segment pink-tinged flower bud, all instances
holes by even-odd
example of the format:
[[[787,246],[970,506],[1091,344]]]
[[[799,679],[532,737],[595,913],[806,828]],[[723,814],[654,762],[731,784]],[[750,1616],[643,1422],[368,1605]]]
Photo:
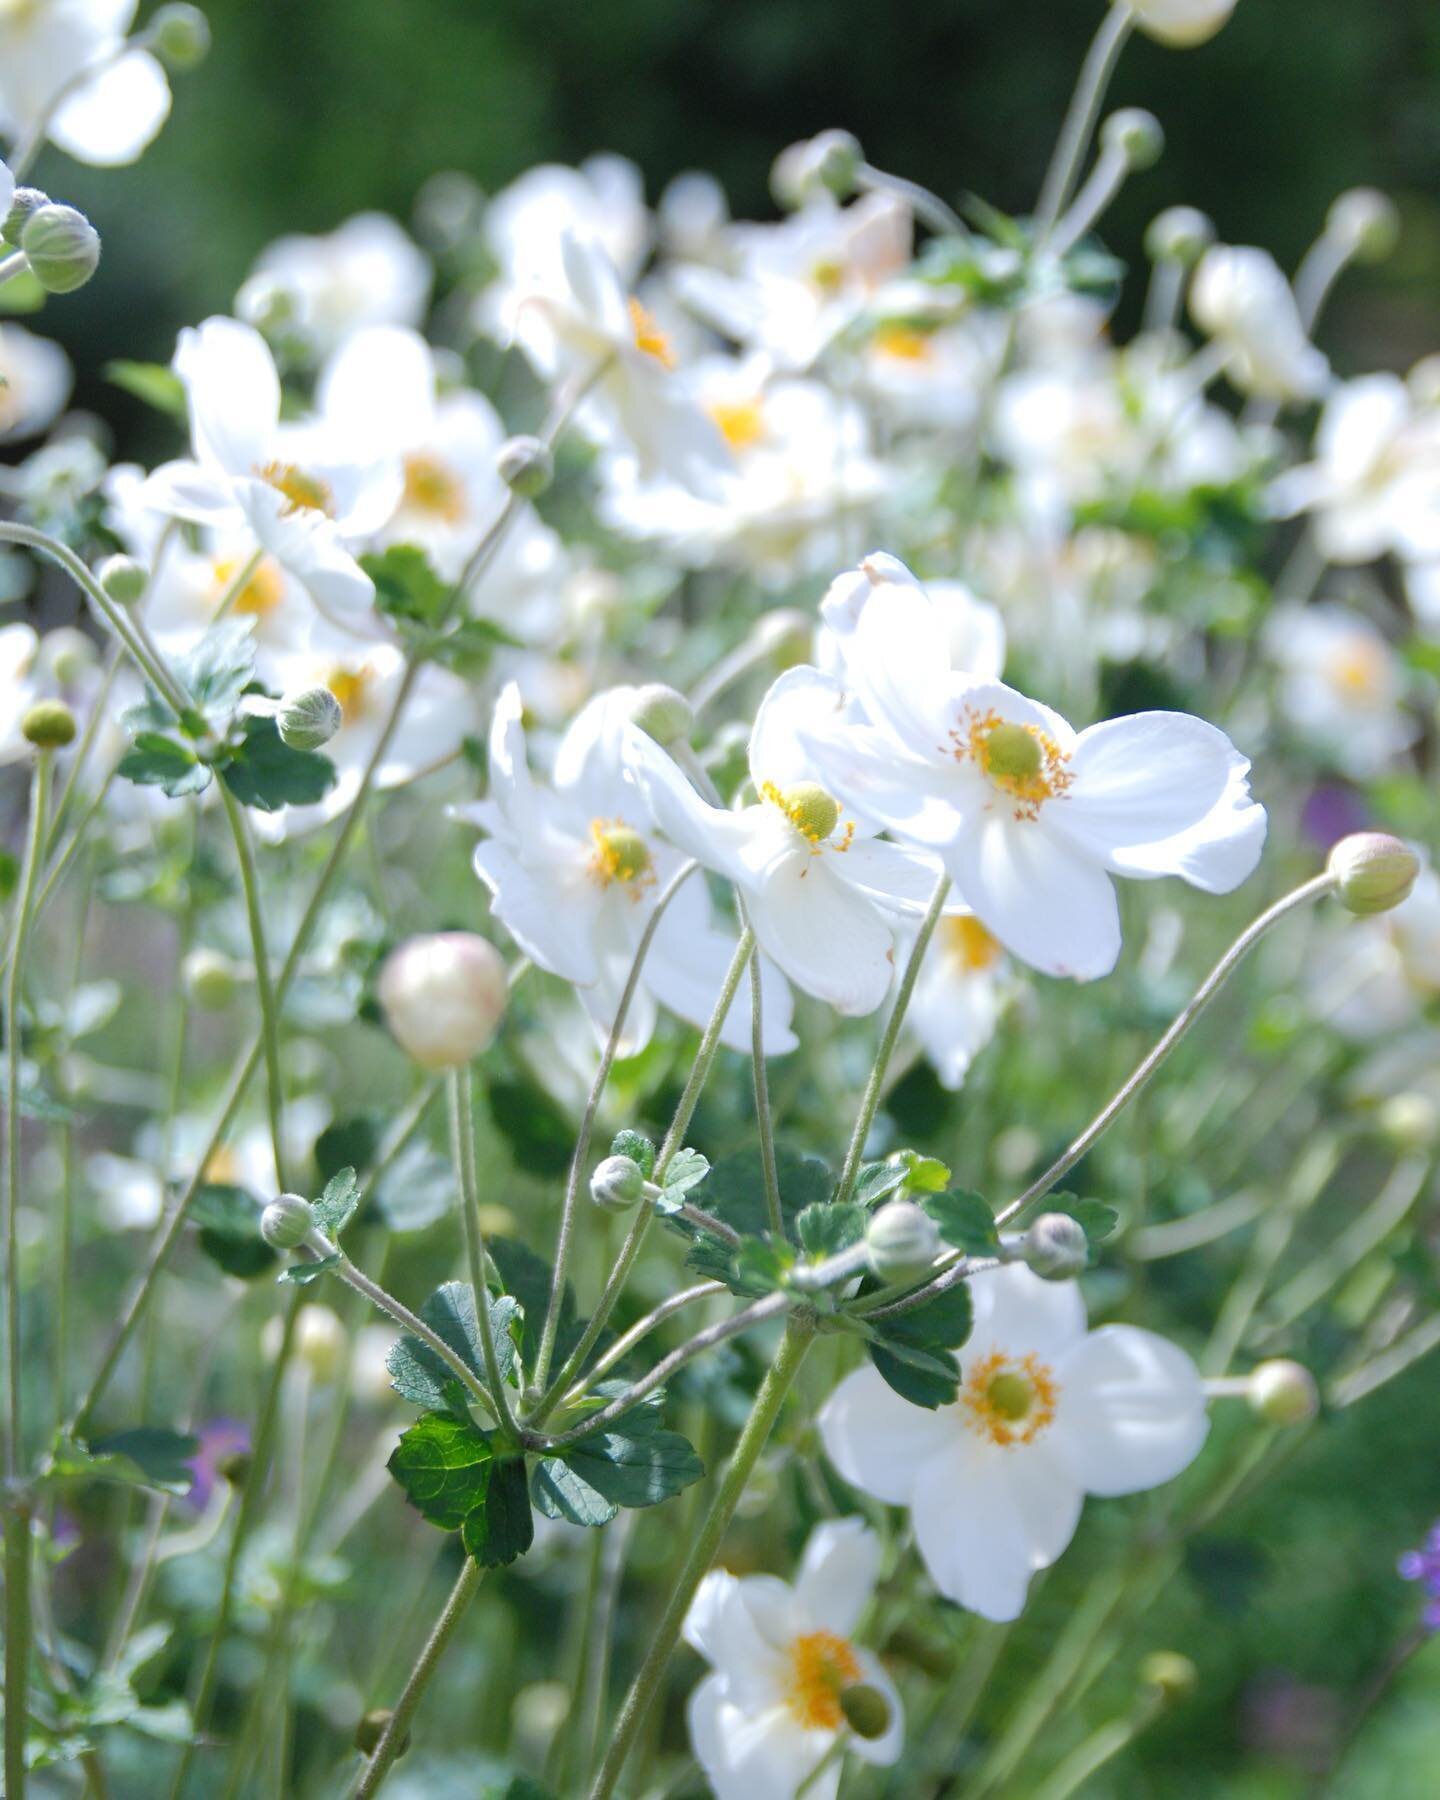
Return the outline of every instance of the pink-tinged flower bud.
[[[379,999],[389,1030],[404,1050],[424,1067],[437,1070],[462,1066],[485,1049],[493,1041],[507,1004],[507,976],[502,958],[488,941],[472,933],[447,932],[412,938],[393,951],[381,969],[378,984]]]
[[[1352,913],[1365,915],[1389,911],[1409,897],[1422,866],[1415,852],[1399,839],[1382,833],[1355,833],[1337,842],[1327,859],[1327,872],[1335,879],[1337,899]]]
[[[1319,1411],[1319,1396],[1315,1379],[1310,1370],[1291,1360],[1272,1360],[1258,1366],[1250,1375],[1247,1398],[1253,1411],[1272,1425],[1291,1426],[1305,1423],[1314,1418]]]

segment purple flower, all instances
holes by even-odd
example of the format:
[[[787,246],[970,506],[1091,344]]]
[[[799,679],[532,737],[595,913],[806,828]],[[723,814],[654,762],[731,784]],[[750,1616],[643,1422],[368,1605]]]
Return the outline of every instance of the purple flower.
[[[1426,1604],[1422,1614],[1423,1627],[1430,1632],[1440,1632],[1440,1523],[1430,1529],[1422,1548],[1405,1552],[1398,1560],[1397,1569],[1403,1580],[1421,1582],[1426,1592]]]
[[[251,1445],[249,1428],[239,1420],[221,1418],[210,1422],[197,1431],[201,1447],[188,1463],[194,1474],[193,1484],[186,1497],[193,1506],[203,1511],[211,1498],[220,1475],[220,1466],[229,1456],[250,1451]]]

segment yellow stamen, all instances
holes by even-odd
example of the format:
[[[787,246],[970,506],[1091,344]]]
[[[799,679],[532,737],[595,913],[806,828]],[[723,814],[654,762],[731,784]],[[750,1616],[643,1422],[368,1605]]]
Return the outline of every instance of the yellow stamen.
[[[632,887],[634,898],[655,880],[650,849],[644,837],[621,819],[596,819],[591,820],[590,833],[595,847],[589,862],[590,875],[604,888],[616,882]]]
[[[352,667],[340,665],[333,666],[324,678],[324,684],[339,703],[346,725],[355,722],[367,710],[373,671],[363,664]]]
[[[1073,779],[1068,767],[1069,757],[1049,734],[1035,726],[1017,724],[990,710],[982,714],[970,712],[965,729],[950,732],[951,744],[956,760],[973,759],[993,784],[1015,800],[1014,818],[1036,820],[1043,803],[1067,791]]]
[[[706,410],[731,448],[737,451],[748,449],[761,440],[764,434],[763,414],[760,403],[756,401],[730,403],[714,402]]]
[[[1348,699],[1374,699],[1383,691],[1386,662],[1384,654],[1377,646],[1364,639],[1355,639],[1346,643],[1330,665],[1330,679],[1336,690]]]
[[[876,352],[892,359],[911,362],[929,361],[933,355],[931,340],[928,334],[904,326],[886,326],[877,331],[872,340],[872,345]]]
[[[668,371],[676,367],[676,358],[668,337],[659,327],[653,315],[639,300],[632,296],[628,302],[635,346],[641,352],[654,358]]]
[[[213,1153],[205,1165],[204,1172],[205,1181],[213,1184],[236,1185],[242,1172],[237,1153],[229,1146],[220,1146]]]
[[[272,461],[257,470],[261,479],[281,493],[289,503],[285,512],[314,511],[329,517],[334,517],[334,504],[332,491],[327,483],[295,465]]]
[[[284,597],[284,579],[278,566],[268,557],[261,560],[238,594],[231,609],[234,614],[264,618],[282,604]],[[212,565],[215,587],[214,599],[218,606],[243,566],[239,558],[219,558]]]
[[[978,919],[970,915],[942,919],[940,931],[943,954],[964,973],[982,972],[994,966],[1003,953],[999,942]]]
[[[825,293],[832,293],[838,290],[844,282],[846,270],[843,263],[832,258],[817,260],[810,268],[810,279],[813,285]]]
[[[449,524],[460,524],[467,515],[463,485],[454,472],[439,459],[423,454],[413,454],[404,458],[404,485],[403,504],[408,508]]]
[[[862,1670],[854,1650],[846,1640],[829,1631],[822,1630],[797,1636],[789,1646],[790,1678],[786,1691],[786,1704],[797,1723],[807,1730],[839,1730],[845,1722],[839,1694],[847,1687],[861,1680]]]
[[[1050,1367],[1031,1354],[1016,1358],[997,1350],[968,1367],[958,1402],[966,1427],[1001,1447],[1030,1443],[1053,1422],[1059,1391]]]

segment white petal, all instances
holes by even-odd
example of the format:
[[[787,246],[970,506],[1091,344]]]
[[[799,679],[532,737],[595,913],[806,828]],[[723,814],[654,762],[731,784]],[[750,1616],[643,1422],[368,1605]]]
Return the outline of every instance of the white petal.
[[[847,1017],[869,1014],[885,1000],[894,971],[892,928],[877,908],[830,869],[838,854],[799,849],[771,865],[760,888],[749,899],[749,915],[759,943],[800,989],[826,1001]]]
[[[862,1491],[888,1503],[909,1505],[923,1464],[952,1446],[963,1429],[951,1415],[914,1406],[899,1396],[868,1364],[848,1375],[826,1401],[817,1419],[826,1454],[844,1479]]]
[[[879,1538],[856,1516],[817,1525],[807,1543],[795,1584],[795,1599],[809,1622],[807,1629],[827,1629],[846,1639],[853,1633],[872,1596],[882,1556]]]
[[[785,671],[772,683],[757,712],[749,746],[749,765],[757,790],[764,781],[783,787],[801,781],[815,779],[814,757],[810,745],[812,739],[843,727],[844,692],[836,681],[814,668],[802,665]]]
[[[623,734],[625,760],[644,792],[656,822],[671,842],[705,866],[737,880],[744,880],[746,872],[741,855],[752,834],[741,818],[710,805],[699,795],[670,756],[652,739],[632,727]]]
[[[961,1355],[962,1365],[1000,1348],[1012,1355],[1034,1354],[1049,1363],[1084,1339],[1086,1331],[1085,1307],[1077,1282],[1047,1282],[1019,1263],[977,1274],[969,1283],[974,1319],[971,1336]]]
[[[194,448],[198,459],[237,477],[251,476],[270,459],[280,409],[280,384],[271,354],[263,339],[252,328],[229,318],[211,317],[199,327],[181,331],[173,367],[187,388]]]
[[[863,892],[882,905],[908,914],[927,911],[944,868],[934,854],[907,845],[856,837],[845,852],[836,872],[851,886]]]
[[[435,419],[435,372],[430,348],[418,333],[401,327],[377,326],[362,329],[351,335],[326,365],[317,389],[317,402],[325,420],[347,443],[353,455],[359,445],[385,446],[392,454],[421,446],[433,431]]]
[[[754,1610],[747,1600],[746,1584],[724,1569],[712,1569],[703,1577],[683,1626],[684,1640],[708,1660],[726,1684],[730,1699],[742,1706],[756,1711],[774,1704],[784,1669],[778,1668],[774,1645],[758,1630]]]
[[[796,1791],[833,1741],[833,1734],[803,1731],[783,1704],[753,1715],[736,1705],[724,1677],[713,1674],[700,1684],[689,1699],[687,1714],[692,1746],[717,1800],[793,1800]],[[807,1789],[807,1800],[835,1800],[841,1771],[837,1762]]]
[[[55,144],[78,160],[97,166],[115,166],[133,162],[159,131],[170,111],[171,95],[165,75],[157,61],[145,51],[133,51],[99,73],[59,106],[48,128],[48,135]]]
[[[474,871],[492,894],[492,910],[523,949],[539,967],[578,984],[594,983],[600,975],[588,934],[589,918],[576,918],[574,906],[565,906],[566,893],[542,871],[525,867],[513,852],[492,839],[481,842],[474,851]]]
[[[890,733],[898,744],[924,757],[932,748],[935,740],[934,722],[942,710],[950,668],[948,643],[941,621],[923,588],[902,568],[903,579],[894,577],[893,559],[866,559],[876,566],[871,588],[856,619],[853,635],[843,645],[847,680],[860,697],[873,722]]]
[[[9,168],[4,162],[0,160],[0,214],[8,215],[13,199],[15,188],[14,178]]]
[[[303,585],[319,609],[339,621],[367,613],[374,599],[374,583],[340,541],[332,522],[318,515],[289,509],[285,496],[266,482],[252,481],[240,484],[239,499],[258,542]]]
[[[1105,871],[1048,835],[1042,821],[1016,820],[1007,815],[989,817],[976,829],[964,831],[943,854],[963,897],[992,934],[1019,958],[1047,974],[1090,980],[1112,971],[1121,949],[1119,914],[1113,888]]]
[[[1208,1429],[1204,1390],[1196,1366],[1183,1351],[1155,1333],[1115,1324],[1093,1332],[1060,1360],[1056,1372],[1060,1395],[1051,1435],[1057,1457],[1089,1493],[1117,1496],[1144,1490],[1167,1482],[1189,1465],[1203,1445]]]
[[[710,1019],[738,942],[734,933],[714,925],[702,877],[694,875],[671,902],[657,929],[646,961],[644,980],[660,1003],[701,1031]],[[788,985],[771,962],[761,957],[763,1041],[766,1055],[784,1055],[795,1048],[797,1041],[790,1027],[793,1003]],[[749,1055],[752,1043],[750,984],[747,972],[722,1028],[721,1041],[728,1047]]]
[[[168,516],[231,531],[244,526],[245,516],[236,497],[234,484],[212,466],[204,466],[187,458],[159,466],[146,478],[137,491],[136,503]]]

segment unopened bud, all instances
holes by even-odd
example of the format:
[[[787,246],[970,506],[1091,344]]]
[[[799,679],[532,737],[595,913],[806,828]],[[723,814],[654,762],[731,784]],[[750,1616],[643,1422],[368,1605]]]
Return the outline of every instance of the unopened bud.
[[[628,1156],[612,1155],[599,1164],[590,1178],[590,1195],[596,1205],[607,1211],[619,1212],[629,1209],[641,1199],[648,1184],[640,1165]]]
[[[502,445],[497,457],[497,467],[501,478],[512,491],[524,498],[535,498],[547,490],[553,478],[554,466],[552,453],[541,440],[532,436],[523,435],[510,438]]]
[[[70,744],[76,736],[77,726],[74,712],[61,700],[44,700],[36,703],[27,710],[21,721],[22,734],[29,743],[39,749],[50,750],[62,748]]]
[[[1042,1279],[1055,1281],[1073,1279],[1083,1272],[1088,1265],[1089,1249],[1085,1231],[1078,1221],[1065,1213],[1046,1213],[1037,1218],[1024,1235],[1022,1256],[1025,1265]]]
[[[1194,47],[1213,37],[1226,24],[1234,9],[1237,0],[1131,0],[1138,28],[1159,42],[1174,47]]]
[[[1390,910],[1408,898],[1422,867],[1414,851],[1399,839],[1382,833],[1355,833],[1340,840],[1330,851],[1326,870],[1334,880],[1337,899],[1353,914],[1366,915]]]
[[[328,687],[316,686],[284,698],[276,715],[276,726],[281,740],[290,748],[302,751],[317,751],[332,740],[343,724],[343,712],[339,701]]]
[[[254,327],[269,339],[276,337],[298,322],[300,314],[300,301],[295,289],[273,273],[262,269],[247,279],[235,297],[235,315]]]
[[[888,1698],[878,1687],[865,1683],[855,1683],[842,1688],[839,1697],[839,1705],[847,1723],[856,1736],[864,1740],[873,1741],[884,1736],[891,1723],[892,1711]]]
[[[199,65],[205,58],[210,47],[210,29],[206,17],[197,7],[187,4],[167,4],[158,9],[150,21],[147,36],[152,50],[166,66],[175,71],[186,71]]]
[[[483,938],[466,932],[448,932],[415,937],[400,945],[386,960],[378,978],[378,995],[388,1028],[402,1048],[423,1067],[437,1070],[462,1066],[490,1045],[505,1011],[508,991],[505,965],[495,948]]]
[[[1183,267],[1193,266],[1215,239],[1215,229],[1211,220],[1197,209],[1186,206],[1174,206],[1163,211],[1150,223],[1145,236],[1145,248],[1152,261],[1177,263]]]
[[[776,159],[771,171],[771,190],[779,204],[790,209],[802,206],[820,191],[843,199],[853,193],[865,160],[861,144],[851,133],[838,129],[831,129],[787,147]]]
[[[1383,1135],[1397,1151],[1411,1153],[1431,1149],[1440,1137],[1440,1109],[1428,1095],[1416,1091],[1393,1095],[1380,1106],[1378,1114],[1378,1124]]]
[[[139,601],[145,593],[148,583],[148,572],[142,563],[123,555],[114,555],[107,559],[97,571],[97,578],[106,595],[120,605],[129,606]]]
[[[939,1231],[934,1221],[916,1203],[898,1199],[883,1206],[870,1219],[865,1241],[870,1266],[877,1277],[886,1282],[905,1282],[919,1279],[928,1273],[941,1247]]]
[[[96,667],[98,659],[94,641],[82,631],[73,627],[60,627],[46,635],[42,645],[42,655],[55,677],[63,686],[71,687]]]
[[[17,187],[14,191],[8,213],[0,228],[0,237],[13,246],[18,246],[23,227],[33,213],[50,204],[49,196],[35,187]]]
[[[98,233],[85,216],[72,207],[51,204],[37,208],[21,227],[19,244],[34,275],[47,292],[58,294],[70,293],[85,285],[95,273],[100,260],[101,241]]]
[[[201,947],[189,952],[182,965],[182,980],[186,996],[197,1006],[206,1011],[222,1011],[232,1003],[241,984],[241,970],[231,958],[216,950]]]
[[[1366,264],[1380,263],[1392,254],[1399,242],[1400,224],[1398,210],[1387,196],[1375,188],[1359,187],[1340,194],[1330,207],[1326,221],[1326,234],[1340,244],[1354,261]]]
[[[1198,1670],[1191,1660],[1180,1653],[1168,1651],[1158,1651],[1150,1654],[1141,1663],[1139,1673],[1142,1683],[1156,1690],[1167,1703],[1176,1704],[1190,1697],[1197,1690],[1199,1679]]]
[[[1164,133],[1159,121],[1152,113],[1140,108],[1125,108],[1114,113],[1105,120],[1101,130],[1102,144],[1106,150],[1120,155],[1131,172],[1147,170],[1158,161],[1164,149]]]
[[[277,1250],[292,1250],[302,1245],[315,1228],[314,1211],[309,1201],[294,1193],[284,1193],[272,1200],[262,1211],[260,1223],[260,1233],[265,1242]]]
[[[393,1717],[392,1709],[385,1708],[372,1708],[363,1714],[356,1727],[354,1741],[356,1749],[368,1757],[373,1755]],[[411,1734],[407,1731],[402,1737],[395,1751],[396,1756],[404,1754],[411,1742]]]
[[[688,739],[694,723],[693,711],[684,696],[671,687],[658,683],[643,685],[636,690],[631,708],[631,719],[638,728],[663,748]]]
[[[1318,1388],[1313,1374],[1301,1364],[1288,1360],[1272,1360],[1258,1366],[1251,1374],[1246,1397],[1253,1411],[1268,1423],[1284,1426],[1298,1425],[1313,1419],[1319,1411]]]
[[[221,1457],[216,1466],[217,1472],[232,1488],[239,1489],[247,1482],[252,1463],[252,1453],[248,1450],[235,1450]]]

